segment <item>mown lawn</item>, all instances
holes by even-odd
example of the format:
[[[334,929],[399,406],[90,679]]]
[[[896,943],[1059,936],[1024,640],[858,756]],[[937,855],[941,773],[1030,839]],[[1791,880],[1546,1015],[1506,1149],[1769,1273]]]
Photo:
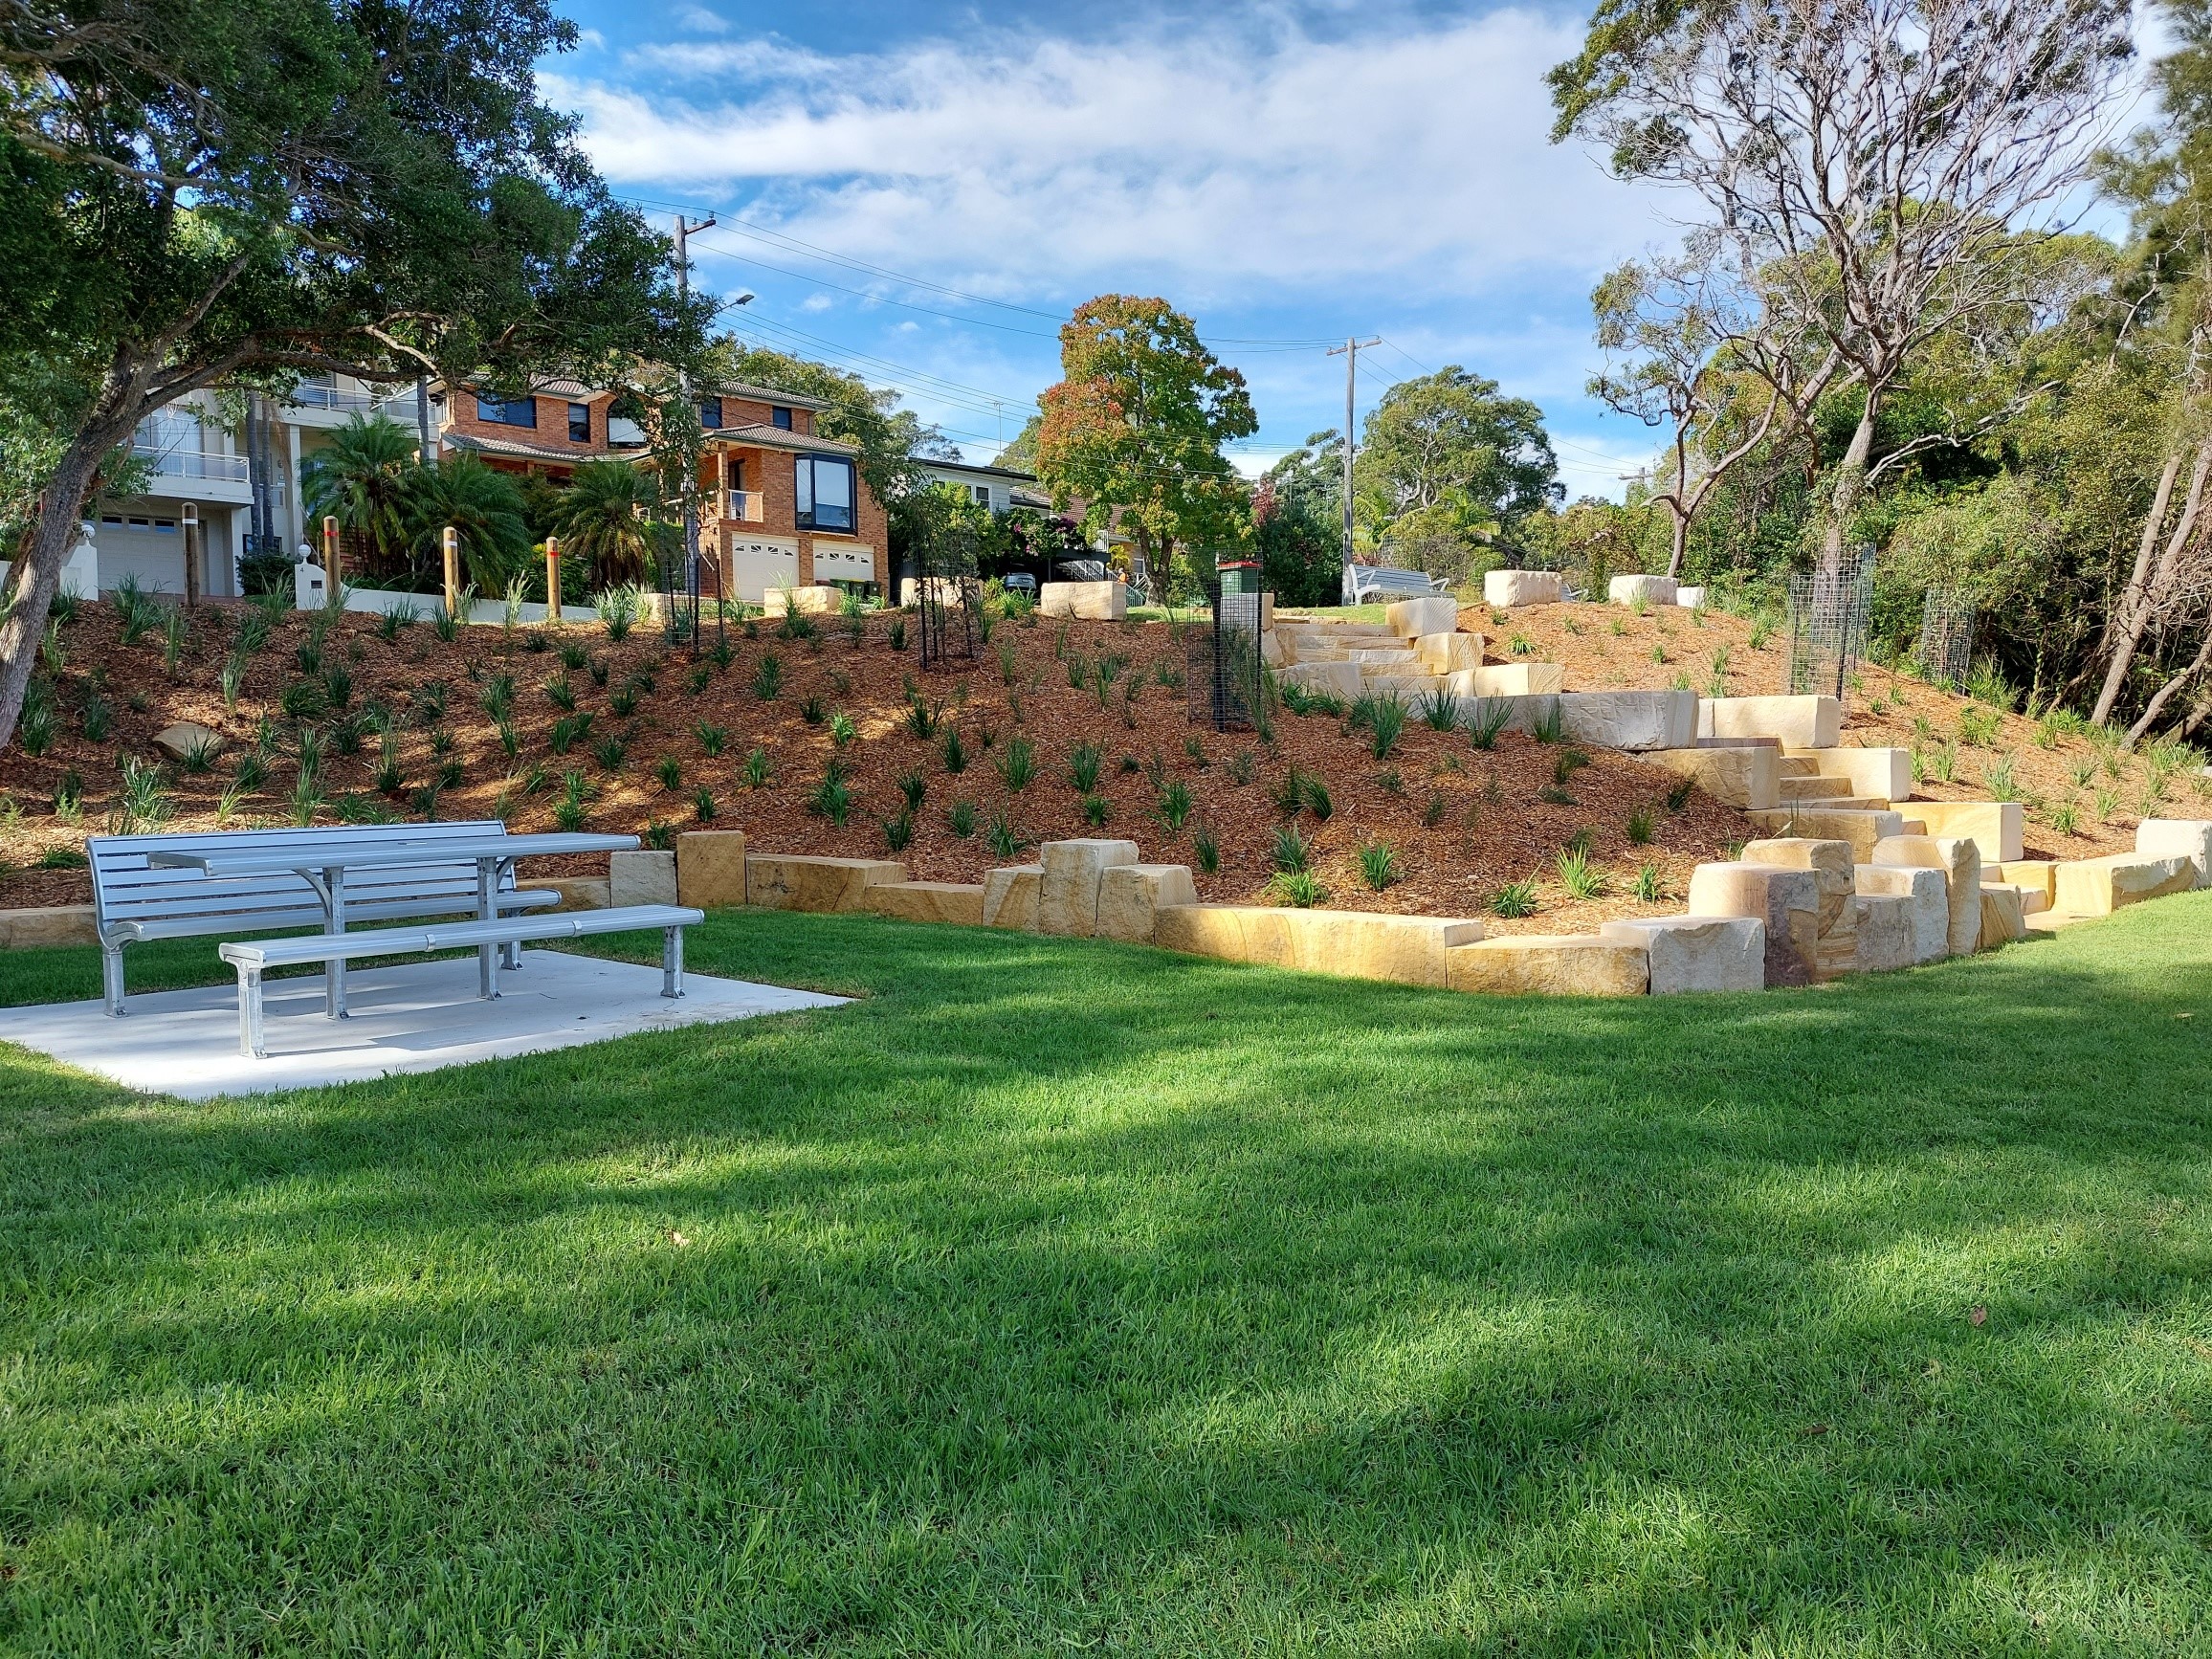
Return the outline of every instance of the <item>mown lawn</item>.
[[[1198,1652],[1876,1654],[2212,1651],[2212,893],[1985,960],[1815,993],[1615,1004],[1508,1003],[1239,969],[1131,949],[836,918],[725,914],[694,934],[696,968],[866,994],[855,1006],[420,1077],[204,1107],[140,1098],[0,1049],[0,1650],[32,1654],[565,1654]],[[95,994],[91,952],[0,955],[0,1001]],[[133,986],[207,976],[199,944],[135,958]]]

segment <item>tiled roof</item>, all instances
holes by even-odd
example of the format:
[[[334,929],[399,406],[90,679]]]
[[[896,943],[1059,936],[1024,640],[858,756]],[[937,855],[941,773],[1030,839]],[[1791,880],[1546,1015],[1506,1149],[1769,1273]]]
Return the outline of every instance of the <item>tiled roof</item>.
[[[851,454],[859,453],[857,445],[819,435],[800,433],[781,428],[757,423],[718,429],[705,435],[712,440],[739,445],[778,449],[800,453],[825,452]]]
[[[533,443],[524,440],[487,436],[449,430],[443,435],[443,442],[450,448],[476,451],[490,455],[573,465],[591,460],[612,458],[605,453]]]
[[[818,411],[829,409],[831,406],[828,401],[781,389],[745,383],[731,382],[708,391],[705,395],[718,395],[727,398],[806,409]]]
[[[927,458],[918,462],[926,471],[941,471],[986,477],[999,478],[1032,484],[1039,481],[1033,473],[1022,470],[961,461]]]

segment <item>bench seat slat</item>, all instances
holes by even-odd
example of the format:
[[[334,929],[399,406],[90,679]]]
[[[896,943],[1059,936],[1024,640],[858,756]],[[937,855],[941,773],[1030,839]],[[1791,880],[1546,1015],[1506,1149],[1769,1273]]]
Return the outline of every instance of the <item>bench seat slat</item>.
[[[175,918],[250,916],[295,912],[320,919],[322,913],[320,897],[303,888],[249,895],[204,893],[188,888],[157,903],[135,904],[109,911],[109,922],[119,924]],[[421,915],[436,914],[436,908],[473,909],[478,899],[474,880],[464,884],[450,882],[382,884],[372,890],[346,884],[346,908],[349,918],[382,905],[413,905]],[[504,886],[494,891],[503,900],[520,890]]]
[[[120,922],[113,931],[116,938],[141,942],[163,939],[209,936],[219,932],[271,930],[292,926],[321,930],[325,923],[321,912],[318,909],[270,913],[228,911],[165,919],[158,916]],[[397,902],[386,905],[357,905],[348,901],[348,924],[420,918],[439,913],[433,906]],[[558,904],[562,896],[552,891],[509,891],[498,893],[496,902],[500,911],[542,908]],[[475,908],[474,894],[447,908],[444,913],[457,915]],[[222,927],[209,926],[210,921],[222,922]]]
[[[649,905],[565,913],[558,916],[510,918],[494,921],[471,920],[439,927],[385,929],[342,935],[316,934],[264,941],[226,942],[219,946],[220,957],[231,962],[262,969],[365,956],[422,954],[432,950],[473,948],[513,940],[518,942],[695,925],[704,922],[703,911],[679,906]]]

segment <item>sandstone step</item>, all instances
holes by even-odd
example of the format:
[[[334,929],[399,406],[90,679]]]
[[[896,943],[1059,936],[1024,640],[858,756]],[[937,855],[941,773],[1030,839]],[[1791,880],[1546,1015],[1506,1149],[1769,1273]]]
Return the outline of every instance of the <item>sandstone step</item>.
[[[1778,777],[1784,779],[1811,779],[1821,776],[1818,762],[1810,757],[1783,755],[1778,763]]]
[[[1782,777],[1779,783],[1779,797],[1783,802],[1834,801],[1849,795],[1852,789],[1847,779],[1794,774]]]

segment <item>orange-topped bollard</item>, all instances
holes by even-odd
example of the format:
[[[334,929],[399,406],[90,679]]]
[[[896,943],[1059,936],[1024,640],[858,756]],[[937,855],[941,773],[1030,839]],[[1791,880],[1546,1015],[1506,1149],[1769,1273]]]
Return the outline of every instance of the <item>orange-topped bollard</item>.
[[[560,560],[558,537],[548,536],[544,542],[545,573],[547,595],[547,622],[557,626],[562,620]]]
[[[459,551],[458,533],[455,527],[447,525],[442,534],[444,594],[447,614],[456,622],[464,620],[459,614]]]

